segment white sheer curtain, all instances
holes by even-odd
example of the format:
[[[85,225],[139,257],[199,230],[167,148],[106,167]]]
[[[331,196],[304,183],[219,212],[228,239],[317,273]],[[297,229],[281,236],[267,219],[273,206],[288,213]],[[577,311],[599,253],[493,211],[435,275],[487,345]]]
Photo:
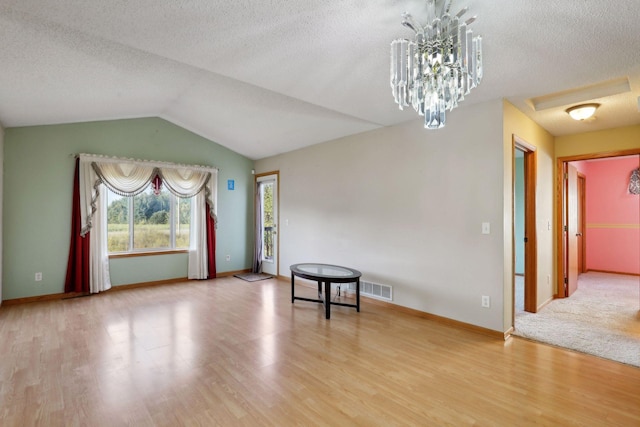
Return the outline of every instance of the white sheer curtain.
[[[92,167],[91,162],[80,157],[79,182],[82,237],[90,231],[89,270],[89,289],[91,293],[95,293],[111,289],[107,248],[106,205],[99,196],[104,187]]]
[[[98,227],[94,227],[94,229],[90,234],[90,252],[89,256],[90,262],[90,279],[89,288],[91,293],[96,293],[110,289],[111,287],[109,268],[109,263],[107,245],[108,240],[107,235],[107,205],[105,197],[98,197],[95,202],[96,208],[94,215],[95,224],[104,224],[104,226]],[[100,194],[106,195],[106,187],[101,184],[98,188]]]
[[[217,169],[208,167],[180,165],[166,162],[143,161],[85,154],[79,154],[80,168],[79,172],[81,223],[83,237],[90,229],[90,288],[92,293],[106,290],[111,287],[108,268],[106,199],[100,195],[105,195],[105,187],[118,194],[130,197],[139,194],[146,189],[155,176],[159,176],[170,192],[179,197],[186,198],[193,197],[191,244],[189,255],[188,278],[193,279],[203,279],[208,278],[206,224],[207,212],[215,218],[216,208]],[[209,213],[206,208],[207,202],[211,209]]]
[[[200,192],[194,198],[192,202],[191,219],[190,244],[188,268],[188,279],[201,279],[209,277],[207,252],[206,223],[206,218],[203,212],[206,212],[205,197],[204,192]]]

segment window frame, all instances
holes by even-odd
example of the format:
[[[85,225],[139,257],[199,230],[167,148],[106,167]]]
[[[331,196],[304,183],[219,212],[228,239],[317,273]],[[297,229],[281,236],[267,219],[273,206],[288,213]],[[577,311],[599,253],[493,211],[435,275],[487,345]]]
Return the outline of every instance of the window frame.
[[[165,247],[149,248],[141,248],[135,249],[134,244],[135,225],[134,204],[135,198],[151,189],[152,184],[150,183],[143,192],[135,196],[123,196],[127,201],[128,239],[128,249],[124,251],[120,251],[114,252],[110,251],[107,244],[107,254],[110,259],[144,256],[179,253],[187,253],[190,247],[176,247],[176,224],[175,222],[177,214],[179,219],[179,213],[176,213],[179,197],[174,194],[170,191],[163,189],[169,196],[169,217],[168,221],[169,229],[169,246]],[[118,195],[107,188],[107,201],[110,194]],[[193,209],[193,197],[184,200],[188,200],[191,205],[190,210]],[[108,228],[109,222],[107,217],[107,240],[109,233]],[[192,215],[190,215],[189,227],[191,228]],[[191,233],[189,237],[191,242]],[[108,210],[109,204],[106,205]]]

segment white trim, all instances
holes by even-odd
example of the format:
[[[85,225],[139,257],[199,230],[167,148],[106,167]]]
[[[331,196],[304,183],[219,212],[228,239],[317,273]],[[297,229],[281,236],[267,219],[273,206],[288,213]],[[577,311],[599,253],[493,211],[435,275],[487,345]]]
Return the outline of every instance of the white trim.
[[[515,147],[528,152],[533,152],[537,150],[537,147],[529,143],[515,134],[513,134],[513,138]]]

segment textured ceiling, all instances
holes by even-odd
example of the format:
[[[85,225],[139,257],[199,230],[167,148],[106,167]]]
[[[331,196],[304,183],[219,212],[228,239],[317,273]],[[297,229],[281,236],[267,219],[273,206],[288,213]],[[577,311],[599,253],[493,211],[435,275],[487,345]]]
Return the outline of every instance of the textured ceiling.
[[[0,123],[7,127],[151,116],[160,116],[248,157],[258,159],[321,142],[417,118],[413,111],[398,111],[389,88],[389,44],[394,38],[411,36],[410,31],[400,25],[400,14],[407,10],[423,23],[425,0],[232,0],[0,0]],[[553,134],[560,135],[640,123],[640,34],[638,23],[639,0],[597,1],[453,0],[453,11],[469,5],[469,16],[479,16],[471,28],[483,36],[484,80],[460,106],[505,98]],[[602,103],[594,121],[573,122],[563,110],[576,102],[535,111],[533,99],[626,77],[630,91],[587,100]],[[455,110],[448,114],[447,126],[458,126]],[[596,96],[591,92],[579,93],[573,99]]]

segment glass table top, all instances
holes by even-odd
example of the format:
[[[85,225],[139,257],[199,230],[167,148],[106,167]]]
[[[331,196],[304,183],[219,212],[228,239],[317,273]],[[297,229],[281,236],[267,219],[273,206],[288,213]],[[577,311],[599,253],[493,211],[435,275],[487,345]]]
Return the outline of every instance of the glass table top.
[[[333,265],[312,263],[304,263],[300,264],[291,265],[291,271],[298,273],[327,278],[354,278],[362,276],[360,272],[351,268]]]

